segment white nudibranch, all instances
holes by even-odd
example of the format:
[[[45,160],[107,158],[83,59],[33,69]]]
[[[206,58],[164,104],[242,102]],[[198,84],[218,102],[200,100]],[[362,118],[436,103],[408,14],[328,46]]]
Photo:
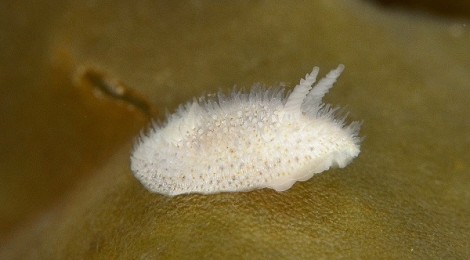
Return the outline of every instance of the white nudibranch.
[[[331,71],[313,87],[319,70],[316,66],[287,96],[282,88],[264,89],[256,86],[249,93],[233,92],[229,97],[219,94],[217,99],[204,99],[194,100],[179,108],[176,113],[169,116],[166,123],[160,126],[155,125],[137,141],[131,157],[131,168],[136,178],[150,191],[167,195],[175,195],[189,193],[212,194],[210,193],[248,191],[256,189],[269,188],[279,191],[287,190],[297,181],[306,181],[314,175],[335,166],[344,167],[357,157],[360,151],[359,122],[354,122],[346,126],[344,116],[341,120],[334,117],[337,109],[322,103],[322,98],[331,88],[344,69],[344,65],[339,65],[336,69]]]

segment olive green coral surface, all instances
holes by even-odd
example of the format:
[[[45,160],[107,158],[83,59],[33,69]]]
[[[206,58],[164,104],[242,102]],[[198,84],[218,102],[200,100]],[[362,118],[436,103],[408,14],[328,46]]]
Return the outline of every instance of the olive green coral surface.
[[[469,21],[462,18],[442,17],[380,9],[368,1],[240,1],[236,2],[176,1],[142,2],[110,1],[22,3],[5,1],[1,3],[0,44],[1,121],[0,152],[0,258],[66,259],[71,258],[204,258],[208,257],[265,258],[353,257],[358,258],[470,258],[470,50]],[[149,115],[163,121],[165,108],[173,111],[179,104],[205,93],[231,89],[234,84],[246,89],[258,82],[268,85],[285,84],[291,87],[317,64],[323,73],[343,62],[346,69],[336,86],[326,98],[328,103],[347,105],[351,120],[364,120],[361,135],[365,137],[359,157],[344,169],[332,169],[284,192],[265,189],[244,193],[225,193],[207,196],[189,195],[170,197],[150,193],[133,177],[129,167],[129,156],[135,136],[147,125]],[[143,111],[147,103],[154,108]]]

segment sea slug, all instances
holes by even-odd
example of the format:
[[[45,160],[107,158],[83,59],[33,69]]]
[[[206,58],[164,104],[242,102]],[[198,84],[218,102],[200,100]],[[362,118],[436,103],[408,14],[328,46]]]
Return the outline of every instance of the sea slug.
[[[138,180],[150,191],[166,195],[175,195],[189,193],[209,194],[223,192],[237,192],[265,188],[269,188],[279,191],[287,190],[297,181],[306,181],[316,174],[324,171],[333,166],[344,167],[359,155],[361,139],[358,135],[360,123],[354,122],[345,126],[345,117],[336,120],[335,113],[338,109],[322,103],[322,98],[332,87],[345,67],[340,64],[336,69],[331,71],[313,87],[319,70],[317,66],[288,94],[280,88],[265,89],[261,87],[255,87],[248,93],[233,91],[229,97],[219,94],[217,98],[207,100],[203,98],[196,99],[179,108],[163,125],[154,125],[147,133],[142,135],[136,143],[131,158],[131,169]]]

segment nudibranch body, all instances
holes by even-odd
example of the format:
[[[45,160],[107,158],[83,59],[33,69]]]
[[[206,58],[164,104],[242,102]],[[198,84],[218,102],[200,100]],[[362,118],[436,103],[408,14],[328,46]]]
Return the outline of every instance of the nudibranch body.
[[[198,193],[207,194],[223,192],[237,192],[263,188],[270,188],[280,192],[289,189],[295,182],[308,180],[315,174],[322,172],[333,166],[344,167],[360,153],[359,123],[354,122],[346,126],[343,119],[335,119],[334,114],[336,109],[322,103],[322,98],[331,88],[345,67],[341,65],[330,72],[313,87],[319,70],[317,66],[286,96],[283,89],[278,88],[266,89],[255,87],[248,93],[234,92],[228,97],[220,95],[214,100],[194,100],[179,108],[177,112],[170,116],[162,127],[156,125],[138,140],[131,157],[131,168],[136,178],[150,191],[167,195],[175,195],[187,193]]]

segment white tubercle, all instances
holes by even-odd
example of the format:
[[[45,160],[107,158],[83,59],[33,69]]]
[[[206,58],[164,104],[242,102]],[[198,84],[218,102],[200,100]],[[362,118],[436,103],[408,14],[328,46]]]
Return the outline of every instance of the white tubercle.
[[[306,75],[286,98],[283,89],[275,88],[269,89],[255,88],[249,93],[233,92],[229,98],[219,94],[218,100],[200,101],[194,100],[179,108],[177,112],[170,116],[163,126],[155,126],[137,142],[131,157],[131,168],[136,178],[150,191],[166,195],[175,195],[189,193],[211,194],[221,192],[236,192],[264,188],[270,188],[280,191],[288,190],[296,181],[306,181],[316,174],[335,166],[344,167],[360,153],[359,123],[354,122],[345,127],[343,120],[334,119],[334,109],[322,103],[322,98],[332,87],[345,67],[340,65],[313,87],[319,70],[316,66],[311,73]]]

